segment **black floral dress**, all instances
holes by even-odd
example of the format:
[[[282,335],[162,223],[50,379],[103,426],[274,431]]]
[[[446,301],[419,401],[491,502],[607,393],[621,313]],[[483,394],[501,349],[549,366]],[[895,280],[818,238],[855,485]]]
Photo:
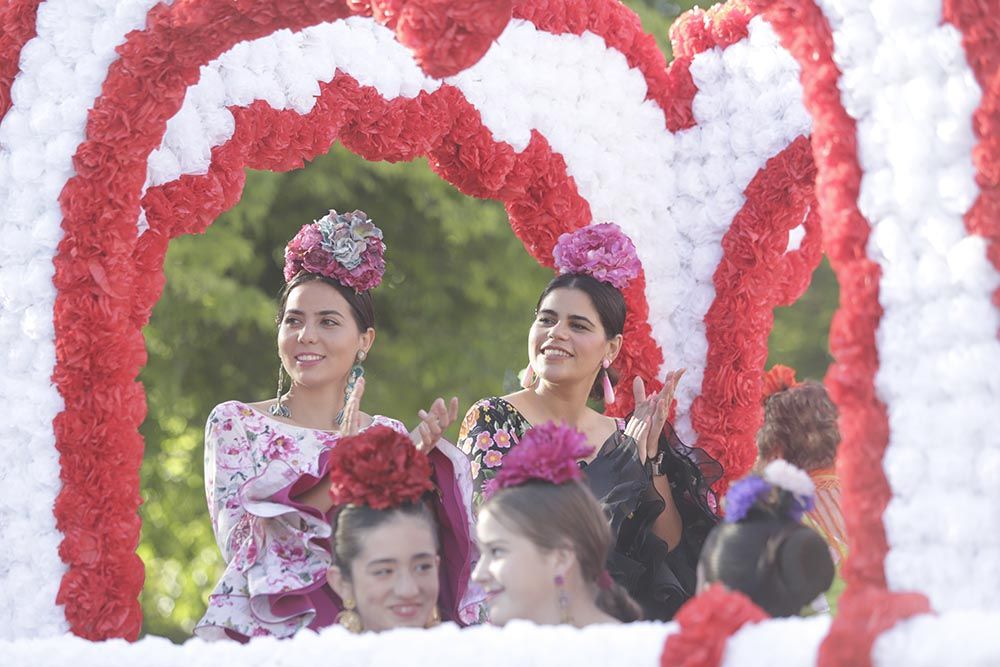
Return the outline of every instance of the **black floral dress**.
[[[642,607],[646,620],[670,620],[681,605],[695,593],[697,561],[705,538],[718,519],[714,511],[716,500],[709,486],[722,475],[722,467],[702,450],[686,447],[671,432],[661,438],[661,448],[666,447],[662,470],[669,480],[674,502],[683,520],[682,541],[672,549],[651,531],[654,523],[666,504],[652,484],[652,463],[640,461],[635,441],[623,433],[624,422],[620,421],[618,430],[608,438],[590,463],[581,463],[589,486],[607,512],[615,543],[607,565],[610,573]],[[459,435],[459,447],[470,457],[475,485],[474,504],[481,505],[483,485],[501,469],[505,455],[514,448],[531,425],[517,409],[503,398],[489,397],[474,404],[465,417]]]

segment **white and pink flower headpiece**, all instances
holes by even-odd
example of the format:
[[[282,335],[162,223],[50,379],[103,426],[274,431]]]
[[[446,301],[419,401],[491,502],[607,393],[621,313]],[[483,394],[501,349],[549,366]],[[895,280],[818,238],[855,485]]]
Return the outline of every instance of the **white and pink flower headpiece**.
[[[385,270],[384,254],[385,248],[382,231],[368,218],[367,214],[359,210],[343,214],[331,210],[329,214],[312,223],[305,225],[287,245],[285,251],[284,277],[288,283],[303,271],[323,275],[359,292],[369,290],[379,285]]]
[[[610,284],[619,290],[624,289],[629,282],[639,275],[641,267],[634,244],[618,225],[609,222],[584,227],[574,231],[562,234],[558,239],[553,251],[555,265],[560,274],[575,273],[582,273],[590,275],[596,279]]]

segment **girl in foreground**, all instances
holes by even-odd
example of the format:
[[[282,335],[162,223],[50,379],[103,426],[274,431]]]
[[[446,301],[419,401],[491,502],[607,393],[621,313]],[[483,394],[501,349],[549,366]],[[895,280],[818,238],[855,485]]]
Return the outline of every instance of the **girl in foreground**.
[[[480,557],[472,577],[486,590],[489,621],[498,626],[519,618],[542,624],[571,624],[581,628],[590,624],[627,622],[639,619],[642,612],[626,591],[611,578],[605,567],[613,539],[604,512],[583,481],[577,461],[592,454],[584,436],[574,429],[549,423],[529,430],[506,460],[503,470],[486,486],[487,501],[479,509],[477,529]]]
[[[433,467],[427,455],[415,448],[409,438],[388,427],[376,426],[358,435],[343,439],[330,453],[330,495],[332,503],[339,508],[334,519],[333,563],[327,572],[327,581],[342,603],[336,622],[353,632],[386,630],[402,627],[430,627],[440,622],[443,616],[454,620],[462,593],[466,590],[469,576],[468,561],[462,559],[467,552],[468,534],[464,515],[451,516],[433,480]]]
[[[733,484],[725,498],[726,520],[713,530],[706,541],[698,568],[699,590],[718,582],[730,589],[742,592],[772,617],[798,615],[832,584],[834,565],[829,549],[821,536],[802,523],[803,515],[814,507],[814,487],[808,475],[783,460],[775,460],[767,465],[760,476],[752,475]]]

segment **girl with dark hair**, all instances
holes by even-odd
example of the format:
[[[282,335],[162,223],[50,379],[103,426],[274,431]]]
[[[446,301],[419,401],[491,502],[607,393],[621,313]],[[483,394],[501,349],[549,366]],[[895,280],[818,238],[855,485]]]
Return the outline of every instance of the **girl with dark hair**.
[[[336,510],[332,564],[325,574],[341,605],[336,621],[352,632],[387,630],[400,627],[430,627],[445,619],[456,619],[469,576],[468,546],[469,536],[467,517],[448,511],[457,504],[453,489],[436,487],[434,465],[428,456],[414,447],[407,437],[388,427],[378,426],[344,439],[329,453],[330,496]]]
[[[756,604],[773,617],[797,615],[832,584],[834,573],[834,564],[827,545],[821,536],[801,522],[802,516],[814,506],[814,489],[808,474],[782,460],[769,463],[760,476],[752,475],[734,484],[725,498],[726,520],[712,531],[705,543],[698,568],[699,589],[718,582],[731,589],[744,593]]]
[[[646,398],[641,379],[635,384],[636,409],[628,423],[598,413],[587,405],[588,398],[603,398],[605,403],[614,403],[612,363],[621,349],[627,308],[620,290],[640,271],[633,244],[615,224],[605,223],[560,236],[554,254],[560,274],[542,291],[528,338],[529,363],[522,390],[506,396],[481,399],[466,413],[458,443],[470,456],[477,490],[496,476],[531,425],[551,421],[562,422],[582,432],[593,452],[580,460],[589,488],[604,507],[610,523],[614,547],[607,563],[610,573],[641,605],[646,618],[666,620],[694,593],[696,564],[703,540],[718,520],[712,510],[710,484],[721,475],[721,467],[703,452],[687,448],[677,440],[665,419],[681,372],[667,374],[662,392]]]
[[[326,459],[342,437],[380,425],[408,435],[402,423],[384,416],[364,414],[359,407],[365,385],[363,364],[375,340],[375,321],[370,290],[379,284],[384,268],[382,233],[361,210],[342,215],[332,211],[317,222],[304,226],[286,247],[284,275],[287,282],[279,307],[277,342],[279,362],[277,398],[255,403],[231,401],[216,406],[207,420],[205,443],[205,484],[213,530],[228,567],[209,599],[209,607],[194,633],[204,638],[228,637],[242,640],[261,635],[288,637],[303,627],[318,628],[332,623],[339,603],[327,584],[326,573],[334,558],[327,546],[332,533],[329,514],[335,508],[328,492]],[[453,515],[471,517],[471,508],[461,501],[472,492],[466,457],[439,436],[457,416],[457,398],[448,405],[438,397],[428,412],[419,411],[420,423],[409,435],[413,445],[431,456],[439,489],[446,489]],[[285,390],[284,374],[292,380]],[[457,614],[457,607],[441,613]]]
[[[515,619],[525,619],[540,624],[568,623],[581,627],[596,623],[630,622],[641,618],[641,608],[605,569],[613,538],[602,508],[582,480],[583,475],[576,461],[593,453],[582,433],[570,428],[549,423],[529,430],[506,460],[502,471],[490,481],[487,491],[489,497],[479,509],[477,528],[480,558],[472,577],[486,591],[489,621],[498,626]]]

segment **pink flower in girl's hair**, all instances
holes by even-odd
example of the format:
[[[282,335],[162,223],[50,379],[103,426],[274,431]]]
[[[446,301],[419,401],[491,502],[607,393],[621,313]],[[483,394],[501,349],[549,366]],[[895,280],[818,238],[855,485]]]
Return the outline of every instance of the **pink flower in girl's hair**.
[[[484,492],[488,498],[501,489],[523,484],[531,480],[539,480],[555,484],[559,484],[581,479],[583,475],[577,462],[591,454],[593,450],[587,443],[584,435],[571,427],[550,422],[530,429],[503,459],[503,467],[494,479],[487,482]]]
[[[555,265],[561,274],[570,273],[586,273],[600,281],[608,283],[620,290],[624,289],[629,282],[639,275],[641,267],[634,244],[615,223],[602,223],[581,228],[572,232],[561,234],[554,248],[553,255]]]

